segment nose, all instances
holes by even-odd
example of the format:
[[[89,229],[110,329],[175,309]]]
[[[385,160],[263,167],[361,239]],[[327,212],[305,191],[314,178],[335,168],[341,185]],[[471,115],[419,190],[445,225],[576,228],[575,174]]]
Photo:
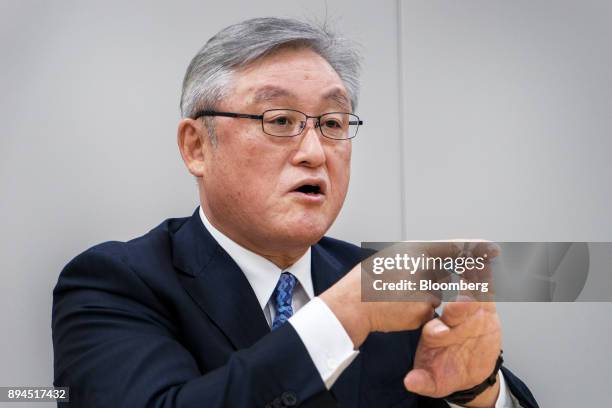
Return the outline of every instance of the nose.
[[[320,123],[318,118],[309,117],[305,120],[300,122],[300,132],[303,132],[308,123],[309,120],[312,119],[314,129],[319,128],[320,128]]]
[[[316,128],[320,126],[316,118],[308,118],[306,121],[302,122],[302,133],[298,136],[300,139],[298,149],[293,158],[293,164],[315,168],[324,164],[326,160],[325,152],[320,135]],[[309,119],[312,119],[312,125],[309,125]]]

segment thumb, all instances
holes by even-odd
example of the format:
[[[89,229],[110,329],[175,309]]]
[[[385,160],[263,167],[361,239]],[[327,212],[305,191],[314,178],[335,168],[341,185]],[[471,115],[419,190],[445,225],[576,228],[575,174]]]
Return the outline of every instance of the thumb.
[[[407,390],[414,393],[421,395],[428,396],[434,396],[436,389],[436,384],[430,372],[424,369],[413,369],[408,373],[404,379],[404,384]]]

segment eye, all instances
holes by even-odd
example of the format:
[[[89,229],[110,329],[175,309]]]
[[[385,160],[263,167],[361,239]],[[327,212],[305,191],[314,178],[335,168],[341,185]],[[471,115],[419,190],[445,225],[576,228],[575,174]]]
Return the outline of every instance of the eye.
[[[342,128],[342,125],[338,120],[334,119],[327,119],[323,122],[323,126],[324,126],[331,129],[338,129]]]
[[[292,125],[292,120],[290,117],[286,116],[279,115],[268,119],[267,122],[272,125],[279,126],[285,126]]]
[[[288,123],[288,119],[285,117],[279,117],[274,120],[274,123],[278,125],[286,125]]]

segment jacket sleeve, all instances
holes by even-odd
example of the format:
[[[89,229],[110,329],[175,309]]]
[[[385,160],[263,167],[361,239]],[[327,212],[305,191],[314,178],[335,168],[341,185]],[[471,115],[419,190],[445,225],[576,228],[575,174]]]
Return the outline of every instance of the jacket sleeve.
[[[163,302],[131,268],[118,256],[94,248],[76,257],[63,269],[53,293],[52,327],[54,352],[54,385],[70,387],[70,403],[58,403],[58,407],[156,407],[163,408],[274,406],[325,406],[335,401],[326,389],[306,349],[292,326],[287,324],[265,336],[249,348],[234,352],[225,365],[203,374],[192,355],[177,339],[176,327],[162,306]]]
[[[520,403],[521,407],[526,408],[539,408],[538,404],[535,399],[531,392],[526,385],[507,368],[502,365],[501,370],[503,372],[504,378],[509,389],[512,394]]]

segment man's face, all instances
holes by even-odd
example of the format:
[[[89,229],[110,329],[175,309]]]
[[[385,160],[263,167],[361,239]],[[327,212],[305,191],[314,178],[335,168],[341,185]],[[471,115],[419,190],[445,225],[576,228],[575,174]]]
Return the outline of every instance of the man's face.
[[[212,146],[208,140],[204,141],[204,174],[202,178],[201,200],[208,216],[216,227],[234,240],[262,254],[303,249],[317,242],[336,218],[345,198],[349,182],[351,147],[350,140],[333,140],[322,137],[311,118],[301,135],[293,137],[275,137],[264,133],[259,120],[215,117],[216,146]],[[310,49],[283,48],[235,73],[229,95],[218,105],[216,110],[260,115],[267,109],[284,108],[298,110],[313,116],[336,111],[350,112],[351,108],[347,92],[339,76],[326,60]],[[302,191],[305,185],[316,185],[319,190],[318,195]]]

